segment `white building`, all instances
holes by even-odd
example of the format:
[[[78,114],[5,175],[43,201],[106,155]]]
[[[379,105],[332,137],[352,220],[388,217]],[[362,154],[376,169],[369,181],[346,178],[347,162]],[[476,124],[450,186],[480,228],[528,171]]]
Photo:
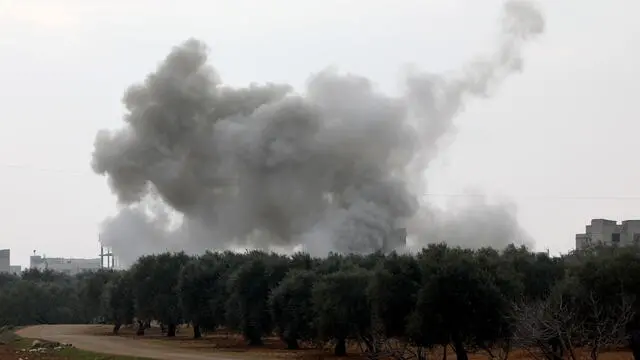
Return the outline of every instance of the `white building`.
[[[8,249],[4,249],[0,250],[0,273],[10,273],[11,268],[10,261],[10,250]]]
[[[606,245],[626,246],[633,245],[640,246],[640,220],[630,220],[622,221],[619,225],[615,220],[599,219],[592,219],[591,224],[586,226],[585,233],[580,234],[576,234],[576,249],[579,250],[585,249],[595,245]]]
[[[68,274],[73,275],[86,271],[92,271],[99,270],[102,266],[101,259],[99,258],[92,259],[70,258],[49,258],[37,255],[30,256],[30,268],[43,270],[47,269]]]

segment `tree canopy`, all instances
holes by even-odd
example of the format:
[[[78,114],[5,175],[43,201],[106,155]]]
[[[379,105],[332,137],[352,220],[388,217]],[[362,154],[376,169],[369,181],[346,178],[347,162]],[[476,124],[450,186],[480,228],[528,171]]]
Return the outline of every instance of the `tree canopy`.
[[[640,292],[640,250],[636,248],[603,248],[556,257],[513,246],[502,249],[467,250],[439,244],[430,246],[415,254],[330,255],[325,258],[314,258],[302,252],[288,256],[258,251],[209,253],[191,257],[181,252],[142,256],[129,270],[104,270],[71,276],[49,271],[27,270],[19,276],[0,275],[0,325],[107,322],[113,324],[115,333],[125,324],[137,324],[139,336],[152,320],[166,326],[168,336],[174,336],[178,324],[192,324],[195,339],[219,328],[238,330],[249,344],[259,346],[265,336],[278,335],[288,349],[297,349],[301,342],[333,342],[335,354],[344,355],[350,342],[360,343],[365,352],[401,351],[391,346],[390,340],[410,345],[413,350],[444,346],[453,348],[458,359],[465,359],[470,351],[485,351],[494,358],[516,346],[550,360],[571,356],[576,347],[587,348],[594,360],[604,348],[630,344],[637,358],[640,345],[638,338],[640,327],[637,297]]]

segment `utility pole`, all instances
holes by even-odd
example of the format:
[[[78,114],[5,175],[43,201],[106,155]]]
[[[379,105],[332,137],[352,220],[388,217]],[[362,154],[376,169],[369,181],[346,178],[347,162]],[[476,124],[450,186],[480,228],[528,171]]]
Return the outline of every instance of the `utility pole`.
[[[100,268],[103,269],[105,268],[105,257],[106,259],[106,268],[109,269],[113,269],[115,266],[115,260],[112,252],[110,248],[111,247],[106,247],[106,250],[101,240],[101,235],[99,235],[100,251]]]

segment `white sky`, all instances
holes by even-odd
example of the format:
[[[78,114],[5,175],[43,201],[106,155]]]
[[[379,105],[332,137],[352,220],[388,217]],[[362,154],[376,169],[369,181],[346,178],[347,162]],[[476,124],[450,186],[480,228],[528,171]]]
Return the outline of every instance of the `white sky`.
[[[151,71],[173,46],[192,36],[210,44],[213,62],[226,82],[235,85],[266,81],[289,82],[300,88],[310,73],[332,65],[370,77],[385,91],[395,92],[400,67],[411,62],[429,71],[452,70],[476,55],[492,51],[501,0],[181,0],[92,1],[82,0],[0,0],[0,217],[0,248],[11,248],[14,263],[26,265],[33,249],[51,256],[96,256],[98,224],[115,210],[115,201],[104,179],[92,174],[89,163],[96,130],[120,126],[122,111],[120,100],[125,88]],[[547,22],[547,34],[526,49],[524,73],[510,78],[492,99],[472,102],[457,120],[458,130],[456,141],[443,150],[437,168],[429,170],[430,193],[457,194],[471,186],[516,201],[520,222],[536,240],[538,248],[564,252],[574,246],[574,237],[592,217],[618,219],[640,218],[640,169],[633,159],[640,131],[638,99],[640,92],[640,23],[635,19],[640,10],[640,2],[629,0],[542,0]]]

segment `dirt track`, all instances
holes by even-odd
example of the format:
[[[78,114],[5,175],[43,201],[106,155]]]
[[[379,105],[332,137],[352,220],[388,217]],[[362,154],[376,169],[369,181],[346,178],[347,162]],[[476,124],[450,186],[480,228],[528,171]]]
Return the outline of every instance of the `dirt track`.
[[[142,357],[153,359],[172,360],[209,360],[213,359],[218,360],[239,360],[235,357],[220,356],[209,353],[202,353],[195,351],[183,350],[179,350],[163,345],[150,343],[143,340],[136,340],[119,337],[88,335],[95,326],[87,325],[42,325],[23,328],[16,333],[21,337],[68,343],[79,349],[106,354]]]

